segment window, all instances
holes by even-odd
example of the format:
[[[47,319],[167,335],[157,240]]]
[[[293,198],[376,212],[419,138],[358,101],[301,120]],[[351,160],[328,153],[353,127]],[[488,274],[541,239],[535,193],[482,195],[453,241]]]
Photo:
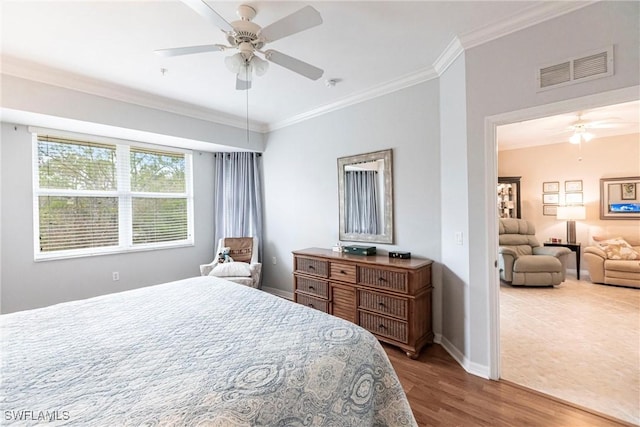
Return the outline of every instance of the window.
[[[193,227],[191,169],[191,154],[183,151],[153,148],[135,144],[87,141],[37,134],[34,139],[34,203],[35,259],[60,258],[169,247],[193,244],[192,231]]]

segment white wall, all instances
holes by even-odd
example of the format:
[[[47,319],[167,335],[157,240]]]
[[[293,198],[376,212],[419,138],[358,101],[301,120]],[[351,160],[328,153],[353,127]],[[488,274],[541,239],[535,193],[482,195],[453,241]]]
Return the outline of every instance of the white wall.
[[[393,148],[394,245],[375,244],[379,250],[396,249],[410,251],[415,256],[426,257],[440,261],[440,193],[439,92],[437,80],[433,80],[269,133],[264,156],[265,218],[265,260],[263,286],[291,293],[293,288],[291,251],[311,247],[330,247],[338,241],[338,182],[337,158],[385,149]],[[274,256],[277,260],[277,266],[271,263]]]
[[[484,179],[487,174],[487,156],[496,155],[491,147],[485,146],[485,117],[626,87],[639,85],[639,2],[599,2],[574,12],[465,51],[467,96],[467,135],[469,191],[468,195],[469,205],[470,270],[469,293],[470,306],[467,313],[470,327],[467,333],[473,338],[467,355],[474,365],[488,367],[490,360],[490,334],[489,325],[490,287],[498,285],[486,279],[493,276],[495,254],[487,252],[487,242],[494,237],[486,235],[487,225],[497,220],[493,218],[495,183]],[[606,46],[615,44],[615,75],[609,77],[536,93],[535,69],[539,66]]]

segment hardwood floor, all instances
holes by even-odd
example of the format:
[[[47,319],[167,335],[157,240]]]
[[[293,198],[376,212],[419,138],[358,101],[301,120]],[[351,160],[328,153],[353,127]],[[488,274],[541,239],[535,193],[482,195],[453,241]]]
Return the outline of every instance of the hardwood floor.
[[[630,424],[620,423],[574,407],[537,393],[503,381],[491,381],[467,373],[440,345],[434,344],[423,349],[418,360],[411,360],[398,348],[382,344],[400,379],[419,426],[590,426],[625,426]]]

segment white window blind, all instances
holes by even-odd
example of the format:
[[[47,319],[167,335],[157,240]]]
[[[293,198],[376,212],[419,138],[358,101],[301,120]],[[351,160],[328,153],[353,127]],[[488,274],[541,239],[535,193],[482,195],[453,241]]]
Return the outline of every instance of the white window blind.
[[[191,180],[191,153],[157,149],[133,144],[101,143],[38,134],[34,139],[34,201],[35,259],[59,258],[175,246],[193,243],[192,232],[193,222]]]

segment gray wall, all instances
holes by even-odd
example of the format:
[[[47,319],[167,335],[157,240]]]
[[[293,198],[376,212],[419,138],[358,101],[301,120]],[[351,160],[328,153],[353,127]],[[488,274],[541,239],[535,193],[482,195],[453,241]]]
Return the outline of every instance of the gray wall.
[[[469,258],[468,219],[469,221],[467,162],[467,140],[465,127],[459,124],[466,122],[465,58],[462,53],[441,76],[440,81],[441,100],[440,105],[441,122],[442,216],[442,316],[439,320],[442,324],[442,341],[459,359],[463,359],[469,346],[468,319],[465,314],[468,306]],[[455,241],[455,233],[462,233],[462,245]]]
[[[397,249],[410,251],[415,255],[440,261],[440,176],[439,89],[437,80],[433,80],[269,133],[266,143],[264,162],[265,212],[265,261],[263,285],[290,293],[293,288],[291,251],[311,247],[330,247],[338,241],[338,209],[337,158],[390,148],[393,149],[394,219],[395,224],[394,245],[375,244],[381,250]],[[276,265],[271,264],[274,257],[278,260]]]
[[[471,49],[465,52],[466,70],[467,114],[466,132],[467,138],[469,229],[469,290],[468,295],[469,307],[466,311],[469,328],[465,333],[471,337],[469,348],[464,351],[472,366],[487,367],[490,359],[489,288],[498,284],[486,280],[491,275],[496,254],[487,252],[487,242],[491,237],[486,234],[487,224],[497,219],[487,216],[495,207],[495,182],[487,181],[487,156],[495,156],[494,148],[485,145],[485,117],[632,86],[639,85],[640,2],[599,2],[590,6]],[[608,46],[615,45],[615,75],[542,92],[536,92],[535,71],[538,67]],[[443,323],[450,321],[445,314]]]
[[[193,145],[206,150],[225,148],[263,151],[264,135],[253,132],[248,142],[244,130],[211,122],[19,78],[3,75],[1,80],[3,117],[1,140],[0,177],[0,255],[0,311],[4,313],[33,308],[190,277],[199,274],[198,264],[211,261],[214,252],[213,209],[213,158],[211,153],[195,151],[193,156],[194,184],[195,246],[122,254],[105,255],[72,259],[33,262],[31,135],[25,126],[5,122],[7,114],[27,120],[30,125],[51,127],[56,124],[64,129],[117,138],[133,135],[140,141],[168,143],[183,147]],[[120,281],[112,281],[112,274],[119,271]],[[12,110],[29,113],[16,116]]]
[[[34,262],[32,200],[32,136],[24,126],[3,123],[1,131],[2,144],[1,189],[2,198],[1,224],[2,236],[0,240],[2,259],[1,277],[2,289],[1,311],[4,313],[33,308],[156,284],[198,275],[200,263],[209,262],[213,256],[213,155],[209,153],[193,152],[194,184],[195,246],[189,247],[46,261]],[[119,271],[120,281],[112,281],[112,274]]]
[[[490,360],[489,289],[497,284],[487,280],[491,275],[495,254],[488,252],[487,226],[497,220],[488,214],[495,208],[495,183],[488,178],[487,156],[495,155],[485,143],[485,117],[639,84],[639,4],[635,2],[600,2],[574,12],[467,50],[439,78],[275,131],[267,135],[264,159],[265,223],[263,286],[291,293],[292,250],[313,246],[330,247],[338,240],[337,157],[389,148],[394,150],[395,245],[377,245],[382,249],[401,249],[435,260],[439,269],[435,271],[434,330],[468,369],[486,374]],[[145,285],[197,274],[197,264],[208,260],[213,251],[211,222],[212,204],[208,184],[213,180],[210,154],[194,158],[196,202],[196,248],[192,248],[37,263],[33,263],[30,182],[30,141],[25,130],[4,125],[2,130],[1,199],[2,310],[10,311]],[[535,91],[535,70],[539,66],[614,44],[615,48],[615,76],[542,92]],[[83,107],[65,106],[60,116],[86,120],[106,116],[110,124],[139,126],[139,116],[151,131],[194,137],[189,119],[153,113],[128,106],[126,117],[117,112],[119,105],[70,93]],[[38,108],[40,114],[57,107],[44,101],[35,104],[19,92],[11,92],[12,108]],[[219,131],[233,140],[236,134],[197,123],[198,135]],[[453,233],[463,232],[463,245],[454,244]],[[111,271],[120,271],[121,282],[111,282]],[[47,93],[59,96],[59,90],[45,87]],[[7,92],[3,84],[3,107]]]

